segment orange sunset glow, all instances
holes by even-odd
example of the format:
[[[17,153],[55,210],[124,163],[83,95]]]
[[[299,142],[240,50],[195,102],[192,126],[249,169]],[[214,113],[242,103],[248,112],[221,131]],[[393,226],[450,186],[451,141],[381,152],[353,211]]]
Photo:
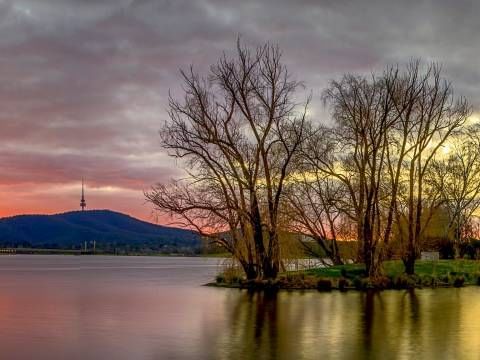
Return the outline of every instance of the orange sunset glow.
[[[0,0],[0,360],[159,360],[480,359],[480,226],[480,1],[468,0],[289,0]]]
[[[355,14],[357,9],[330,4],[316,16],[309,10],[290,11],[286,6],[264,15],[271,21],[264,21],[263,11],[248,14],[255,26],[248,25],[237,12],[222,4],[175,2],[160,3],[125,0],[84,5],[79,1],[67,1],[61,6],[55,2],[24,1],[0,1],[0,12],[4,20],[2,27],[0,76],[3,80],[0,89],[0,162],[2,166],[0,216],[37,213],[50,214],[78,209],[81,177],[86,178],[88,209],[107,209],[117,210],[148,221],[156,221],[150,205],[145,202],[143,193],[155,184],[180,175],[179,166],[161,149],[158,132],[167,118],[166,109],[169,91],[174,95],[180,94],[179,70],[193,64],[201,73],[242,33],[248,43],[254,45],[269,39],[282,47],[286,64],[293,65],[297,79],[306,79],[307,88],[314,89],[309,116],[318,120],[328,119],[328,113],[321,104],[320,91],[331,79],[349,71],[368,73],[390,63],[394,52],[395,62],[401,63],[415,57],[429,58],[431,54],[437,54],[461,94],[469,96],[476,107],[480,96],[469,75],[476,67],[474,49],[469,48],[470,42],[454,41],[448,51],[428,39],[433,35],[445,38],[454,36],[447,28],[439,27],[433,32],[423,28],[414,31],[426,31],[423,36],[413,35],[414,27],[391,21],[388,26],[393,35],[396,28],[411,33],[391,41],[376,37],[377,28],[372,26],[365,30],[363,39],[356,38],[358,23],[351,19],[341,25],[334,14]],[[414,47],[407,39],[416,42]]]

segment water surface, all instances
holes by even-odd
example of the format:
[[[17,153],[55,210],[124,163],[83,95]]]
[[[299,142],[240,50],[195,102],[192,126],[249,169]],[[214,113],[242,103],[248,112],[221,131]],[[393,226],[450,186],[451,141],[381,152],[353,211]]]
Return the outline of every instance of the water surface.
[[[241,290],[212,288],[200,286],[214,277],[219,265],[219,259],[196,258],[17,255],[0,257],[0,350],[2,359],[346,359],[414,359],[421,358],[444,359],[478,359],[480,352],[480,287],[407,291],[387,291],[375,294],[351,292],[346,293],[290,292],[283,291],[276,294],[251,294]]]

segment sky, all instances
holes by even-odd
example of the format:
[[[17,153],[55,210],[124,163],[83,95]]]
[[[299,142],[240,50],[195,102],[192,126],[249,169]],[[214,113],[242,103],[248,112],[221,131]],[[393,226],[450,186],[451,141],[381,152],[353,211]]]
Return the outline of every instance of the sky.
[[[174,97],[182,97],[179,69],[192,66],[202,74],[225,52],[233,51],[238,35],[250,47],[269,41],[282,47],[284,61],[295,78],[303,81],[313,97],[310,114],[312,121],[328,121],[328,113],[322,106],[320,96],[328,81],[347,73],[371,73],[391,64],[404,64],[415,58],[441,63],[446,77],[453,83],[456,94],[467,97],[476,112],[480,107],[480,20],[480,1],[318,1],[300,0],[296,1],[142,0],[0,0],[0,217],[18,214],[44,213],[49,214],[79,209],[81,178],[85,178],[88,209],[110,209],[123,212],[147,221],[167,223],[167,219],[157,218],[142,194],[153,185],[182,175],[177,163],[162,151],[159,136],[160,127],[169,119],[166,112],[169,90]]]

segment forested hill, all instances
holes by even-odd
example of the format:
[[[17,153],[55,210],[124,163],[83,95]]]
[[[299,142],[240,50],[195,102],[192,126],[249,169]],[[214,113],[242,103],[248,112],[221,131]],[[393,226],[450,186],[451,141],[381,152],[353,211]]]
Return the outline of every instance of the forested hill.
[[[22,215],[0,219],[0,247],[25,247],[71,249],[81,248],[85,242],[90,245],[95,240],[98,249],[109,251],[120,249],[126,249],[132,251],[140,251],[175,250],[189,248],[199,248],[201,241],[199,235],[192,231],[169,227],[161,226],[142,221],[124,214],[107,210],[92,210],[83,212],[78,211],[52,215]]]

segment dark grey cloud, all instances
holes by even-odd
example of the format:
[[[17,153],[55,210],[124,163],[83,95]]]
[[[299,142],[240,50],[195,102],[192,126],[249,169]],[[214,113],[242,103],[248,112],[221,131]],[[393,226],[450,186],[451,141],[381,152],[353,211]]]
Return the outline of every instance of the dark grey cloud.
[[[46,187],[60,183],[74,183],[84,173],[100,188],[109,186],[138,191],[138,199],[142,199],[141,189],[179,173],[173,161],[161,152],[157,132],[166,117],[165,108],[169,89],[175,94],[180,95],[180,80],[178,69],[193,64],[201,73],[225,51],[233,50],[238,34],[247,44],[256,45],[268,41],[278,43],[284,51],[284,59],[297,79],[304,80],[313,93],[313,113],[318,119],[327,117],[318,96],[329,80],[347,72],[365,73],[381,69],[387,64],[406,62],[413,57],[442,63],[446,74],[459,94],[467,96],[475,107],[480,106],[480,92],[477,86],[480,75],[477,63],[480,53],[480,23],[477,19],[480,3],[472,1],[292,1],[174,0],[170,1],[134,0],[0,0],[0,159],[7,174],[0,182],[1,186],[25,183],[29,177]]]

